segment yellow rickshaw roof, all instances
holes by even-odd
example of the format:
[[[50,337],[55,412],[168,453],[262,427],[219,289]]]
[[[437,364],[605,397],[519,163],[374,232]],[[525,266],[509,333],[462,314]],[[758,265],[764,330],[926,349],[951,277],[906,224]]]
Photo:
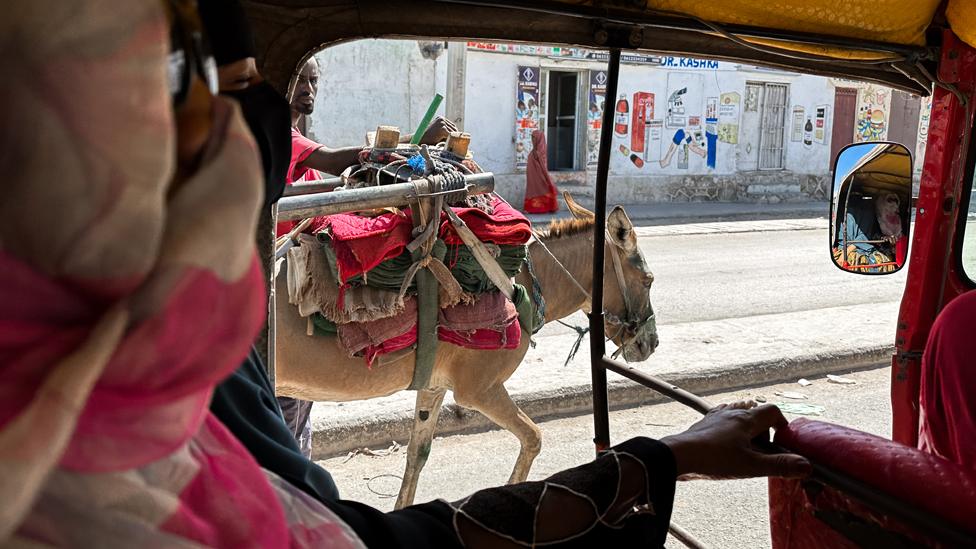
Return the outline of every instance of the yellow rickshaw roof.
[[[727,0],[708,2],[693,2],[686,0],[648,0],[644,10],[653,13],[665,12],[725,25],[735,25],[867,40],[902,45],[925,46],[926,31],[938,11],[940,0]],[[962,40],[976,47],[976,0],[948,0],[945,13],[950,27]],[[579,0],[556,0],[561,3],[579,5]],[[614,4],[619,7],[621,2],[591,2],[583,4]]]

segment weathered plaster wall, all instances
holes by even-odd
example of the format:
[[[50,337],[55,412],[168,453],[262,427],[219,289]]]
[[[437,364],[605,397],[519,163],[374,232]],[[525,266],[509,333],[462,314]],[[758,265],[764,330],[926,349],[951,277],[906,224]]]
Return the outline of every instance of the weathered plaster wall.
[[[364,144],[366,132],[375,130],[378,125],[398,125],[403,133],[410,133],[420,121],[435,93],[445,94],[447,57],[443,52],[435,59],[424,59],[417,41],[375,40],[364,40],[339,45],[325,50],[316,55],[321,71],[319,93],[309,126],[309,137],[329,146],[348,146]],[[442,103],[438,114],[443,115],[444,107]]]

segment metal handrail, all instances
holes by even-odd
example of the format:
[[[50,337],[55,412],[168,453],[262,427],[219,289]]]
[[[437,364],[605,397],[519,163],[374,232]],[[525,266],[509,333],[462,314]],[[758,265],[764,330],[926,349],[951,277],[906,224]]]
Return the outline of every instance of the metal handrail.
[[[432,190],[439,187],[432,183],[443,176],[434,175],[429,178],[412,180],[411,182],[343,190],[339,192],[321,192],[285,197],[279,200],[277,206],[277,221],[298,220],[318,216],[379,208],[407,206],[421,198],[431,196]],[[489,172],[463,175],[467,194],[471,195],[488,193],[494,191],[494,175]]]

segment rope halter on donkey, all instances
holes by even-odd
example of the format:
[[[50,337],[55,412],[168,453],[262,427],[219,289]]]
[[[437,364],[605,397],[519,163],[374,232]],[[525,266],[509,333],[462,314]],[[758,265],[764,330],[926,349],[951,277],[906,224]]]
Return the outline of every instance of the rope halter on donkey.
[[[624,317],[621,318],[609,312],[604,311],[604,316],[607,323],[617,328],[615,333],[607,337],[608,342],[624,334],[630,334],[621,339],[617,349],[611,357],[616,359],[626,346],[630,344],[637,338],[641,328],[656,317],[652,311],[646,317],[638,317],[635,312],[636,308],[632,303],[626,289],[625,279],[619,254],[623,252],[623,248],[612,239],[608,232],[606,241],[611,244],[611,254],[618,286],[624,306]],[[589,303],[593,301],[590,293],[548,248],[536,234],[529,245],[537,243],[554,262],[557,266],[586,298]],[[577,336],[564,363],[566,367],[573,359],[581,346],[582,340],[590,331],[590,327],[581,327],[558,320],[558,323],[575,331]]]

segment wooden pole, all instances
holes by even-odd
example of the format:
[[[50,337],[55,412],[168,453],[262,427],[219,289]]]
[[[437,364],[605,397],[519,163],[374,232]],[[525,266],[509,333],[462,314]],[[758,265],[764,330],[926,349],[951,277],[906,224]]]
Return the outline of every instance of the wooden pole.
[[[431,182],[426,179],[419,179],[411,182],[344,190],[340,191],[285,197],[278,201],[278,221],[295,220],[318,216],[380,208],[406,206],[430,193]],[[494,177],[491,172],[464,176],[468,195],[485,194],[494,190]]]

